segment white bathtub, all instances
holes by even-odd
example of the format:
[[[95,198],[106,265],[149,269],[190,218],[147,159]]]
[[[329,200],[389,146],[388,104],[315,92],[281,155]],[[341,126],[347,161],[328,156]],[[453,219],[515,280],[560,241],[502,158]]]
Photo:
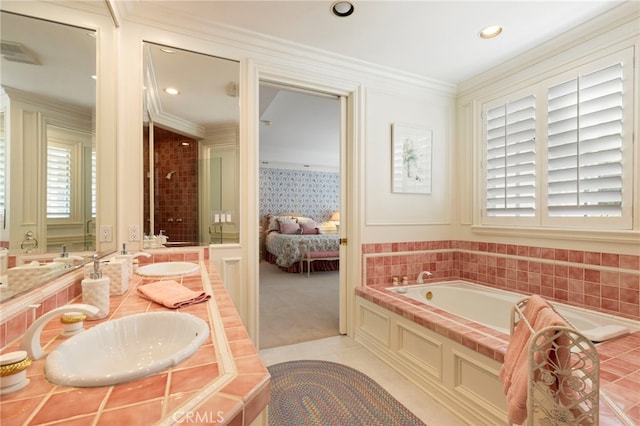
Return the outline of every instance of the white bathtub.
[[[487,326],[509,335],[511,312],[513,305],[527,296],[519,294],[461,281],[449,282],[398,287],[390,287],[389,289],[401,295],[449,312],[455,315]],[[571,324],[589,339],[595,342],[599,342],[640,330],[640,322],[557,303],[553,303],[554,308]]]

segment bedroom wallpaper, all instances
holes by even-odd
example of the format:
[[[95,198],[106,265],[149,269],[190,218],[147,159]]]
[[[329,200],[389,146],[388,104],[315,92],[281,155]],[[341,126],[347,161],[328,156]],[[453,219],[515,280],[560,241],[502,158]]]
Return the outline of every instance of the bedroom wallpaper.
[[[318,222],[328,221],[333,212],[338,210],[340,194],[339,189],[340,182],[338,173],[297,170],[291,170],[268,168],[260,168],[259,177],[260,218],[264,217],[267,213],[276,214],[287,212],[295,212],[311,217]]]

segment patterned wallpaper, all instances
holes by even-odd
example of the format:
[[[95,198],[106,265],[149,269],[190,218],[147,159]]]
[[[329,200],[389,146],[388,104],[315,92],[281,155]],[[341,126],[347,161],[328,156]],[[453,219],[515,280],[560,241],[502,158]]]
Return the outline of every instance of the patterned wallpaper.
[[[260,217],[263,218],[267,213],[276,214],[287,212],[299,213],[314,218],[318,223],[329,220],[333,212],[339,210],[340,186],[339,173],[298,170],[291,170],[268,168],[260,168],[259,179]]]

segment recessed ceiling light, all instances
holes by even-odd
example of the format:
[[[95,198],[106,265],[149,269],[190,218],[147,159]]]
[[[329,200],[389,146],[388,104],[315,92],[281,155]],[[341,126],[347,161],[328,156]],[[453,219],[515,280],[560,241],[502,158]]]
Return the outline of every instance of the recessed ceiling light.
[[[355,9],[352,3],[345,1],[336,1],[331,5],[331,10],[333,14],[339,17],[345,17],[349,16],[353,13]]]
[[[160,48],[161,51],[165,53],[172,54],[174,53],[174,50],[167,48]]]
[[[93,74],[95,75],[91,75],[91,77],[93,80],[97,80],[97,75]]]
[[[502,27],[498,25],[491,25],[486,27],[480,31],[479,36],[484,39],[490,39],[495,37],[499,35],[502,31]]]
[[[165,92],[170,95],[178,95],[180,93],[177,89],[170,87],[164,89]]]

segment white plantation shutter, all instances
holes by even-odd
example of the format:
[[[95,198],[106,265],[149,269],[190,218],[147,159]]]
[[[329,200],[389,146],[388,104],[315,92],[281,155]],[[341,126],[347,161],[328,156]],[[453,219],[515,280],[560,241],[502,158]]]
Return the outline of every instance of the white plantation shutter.
[[[47,218],[65,219],[71,217],[71,184],[72,180],[71,169],[71,149],[67,148],[57,147],[49,145],[47,148]]]
[[[488,109],[486,115],[487,150],[486,165],[486,216],[535,216],[535,182],[536,178],[535,151],[535,96],[531,95]]]
[[[548,91],[548,201],[549,217],[597,217],[622,215],[622,195],[623,181],[622,176],[623,120],[623,67],[620,62],[552,87]]]

